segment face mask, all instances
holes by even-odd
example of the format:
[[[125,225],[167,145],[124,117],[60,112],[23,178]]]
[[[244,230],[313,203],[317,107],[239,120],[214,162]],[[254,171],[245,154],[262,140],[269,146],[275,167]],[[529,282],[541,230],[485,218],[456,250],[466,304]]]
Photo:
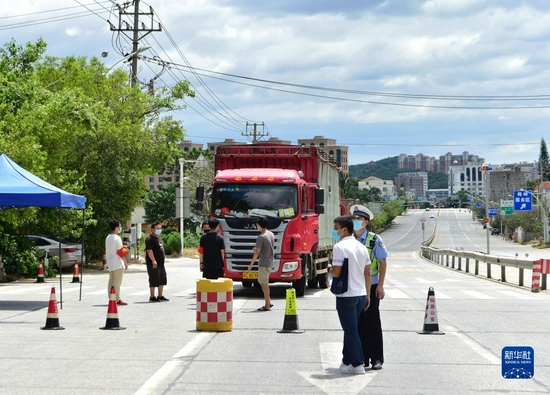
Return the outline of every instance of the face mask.
[[[156,235],[161,235],[162,231],[162,229],[156,229],[155,232]]]
[[[341,240],[340,239],[340,236],[338,232],[340,231],[336,230],[333,229],[332,232],[332,237],[337,241]]]
[[[354,230],[356,231],[362,229],[363,225],[363,221],[358,219],[357,220],[353,220]]]
[[[205,234],[209,233],[209,230],[204,230],[203,233]]]
[[[118,234],[119,233],[123,233],[123,228],[121,227],[120,226]]]

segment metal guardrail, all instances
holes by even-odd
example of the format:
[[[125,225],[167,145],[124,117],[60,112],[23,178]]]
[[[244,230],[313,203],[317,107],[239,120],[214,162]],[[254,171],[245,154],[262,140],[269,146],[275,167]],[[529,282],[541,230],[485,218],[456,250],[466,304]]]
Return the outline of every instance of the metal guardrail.
[[[437,264],[468,273],[470,273],[473,265],[473,275],[479,275],[479,264],[485,264],[487,278],[492,278],[492,265],[500,266],[500,282],[507,282],[506,277],[506,267],[518,268],[519,272],[519,286],[524,286],[524,270],[533,270],[534,260],[510,258],[496,256],[479,252],[461,251],[450,249],[438,249],[431,246],[437,233],[437,224],[432,235],[421,247],[421,256]],[[541,280],[540,289],[547,290],[547,274],[543,273],[540,276]],[[531,289],[534,293],[539,291],[539,287],[534,285],[534,280]]]

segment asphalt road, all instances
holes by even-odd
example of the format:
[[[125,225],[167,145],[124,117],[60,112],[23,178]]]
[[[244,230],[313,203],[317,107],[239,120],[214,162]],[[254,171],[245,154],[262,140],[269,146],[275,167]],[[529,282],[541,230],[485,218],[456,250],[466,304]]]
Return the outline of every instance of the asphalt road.
[[[483,245],[481,226],[468,219],[467,214],[456,210],[430,211],[437,216],[426,221],[423,233],[420,219],[426,212],[411,210],[407,215],[399,217],[394,227],[381,234],[391,253],[386,284],[386,297],[381,304],[386,361],[382,370],[352,377],[339,374],[342,334],[335,310],[335,299],[329,290],[308,290],[305,297],[297,300],[299,334],[278,334],[284,323],[286,286],[278,283],[271,286],[275,306],[272,312],[256,312],[263,302],[260,290],[234,283],[233,330],[229,332],[196,332],[196,280],[199,276],[198,261],[193,259],[171,259],[167,265],[169,283],[164,294],[171,300],[164,303],[148,303],[148,284],[144,266],[132,265],[123,279],[122,297],[130,304],[118,308],[118,319],[125,330],[102,331],[107,315],[107,274],[103,272],[84,272],[81,301],[79,297],[80,283],[70,283],[72,276],[63,276],[63,305],[58,314],[62,331],[43,331],[51,286],[59,287],[59,281],[49,279],[45,285],[28,281],[0,285],[0,393],[6,394],[324,394],[455,394],[550,393],[549,292],[532,293],[527,289],[487,280],[426,262],[418,256],[419,244],[430,235],[438,222],[438,242],[466,248],[464,233],[481,249]],[[503,379],[501,353],[505,346],[531,346],[535,351],[535,376],[530,379]],[[443,336],[417,334],[423,328],[428,287],[435,289],[438,323]],[[515,253],[511,249],[535,254],[531,248],[503,242],[502,253]]]

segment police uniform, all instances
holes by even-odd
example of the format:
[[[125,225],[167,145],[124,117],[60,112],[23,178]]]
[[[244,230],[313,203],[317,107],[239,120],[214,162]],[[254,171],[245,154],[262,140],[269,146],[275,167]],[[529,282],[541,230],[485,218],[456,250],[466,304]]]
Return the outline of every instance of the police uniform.
[[[359,236],[355,238],[367,247],[371,261],[371,276],[370,305],[367,311],[363,311],[359,319],[359,334],[361,339],[364,357],[366,366],[369,366],[369,360],[373,367],[378,360],[380,363],[380,368],[384,361],[383,350],[383,339],[379,308],[379,300],[376,295],[376,290],[379,280],[380,261],[388,257],[389,254],[380,235],[366,230]],[[351,209],[352,216],[358,216],[372,220],[374,217],[371,211],[365,207],[360,205],[354,205]]]

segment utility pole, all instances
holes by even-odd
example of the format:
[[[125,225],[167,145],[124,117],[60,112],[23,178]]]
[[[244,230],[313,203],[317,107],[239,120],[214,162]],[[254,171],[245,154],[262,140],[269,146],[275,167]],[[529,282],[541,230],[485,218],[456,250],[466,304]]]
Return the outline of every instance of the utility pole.
[[[255,123],[251,124],[247,122],[246,125],[246,131],[242,133],[242,135],[248,137],[252,137],[252,142],[253,144],[257,143],[258,140],[265,136],[267,136],[270,134],[267,132],[265,132],[265,126],[264,121],[260,124]],[[249,126],[253,126],[253,128],[252,135],[249,131]],[[258,126],[262,126],[262,131],[258,131]]]
[[[154,11],[152,7],[149,7],[150,11],[148,12],[140,12],[139,7],[140,0],[134,0],[133,3],[134,8],[133,12],[127,12],[126,9],[129,5],[125,6],[119,6],[119,16],[118,27],[113,25],[110,21],[110,30],[120,32],[132,40],[132,53],[134,54],[131,58],[132,62],[131,67],[131,86],[135,86],[138,81],[137,77],[138,63],[139,41],[153,31],[163,31],[159,22],[158,27],[153,27],[154,23]],[[140,16],[147,16],[151,20],[148,27],[144,22],[140,22]],[[130,25],[123,17],[131,17],[133,21],[133,25]],[[132,32],[132,37],[129,36],[129,32]],[[143,31],[145,33],[140,35]]]

